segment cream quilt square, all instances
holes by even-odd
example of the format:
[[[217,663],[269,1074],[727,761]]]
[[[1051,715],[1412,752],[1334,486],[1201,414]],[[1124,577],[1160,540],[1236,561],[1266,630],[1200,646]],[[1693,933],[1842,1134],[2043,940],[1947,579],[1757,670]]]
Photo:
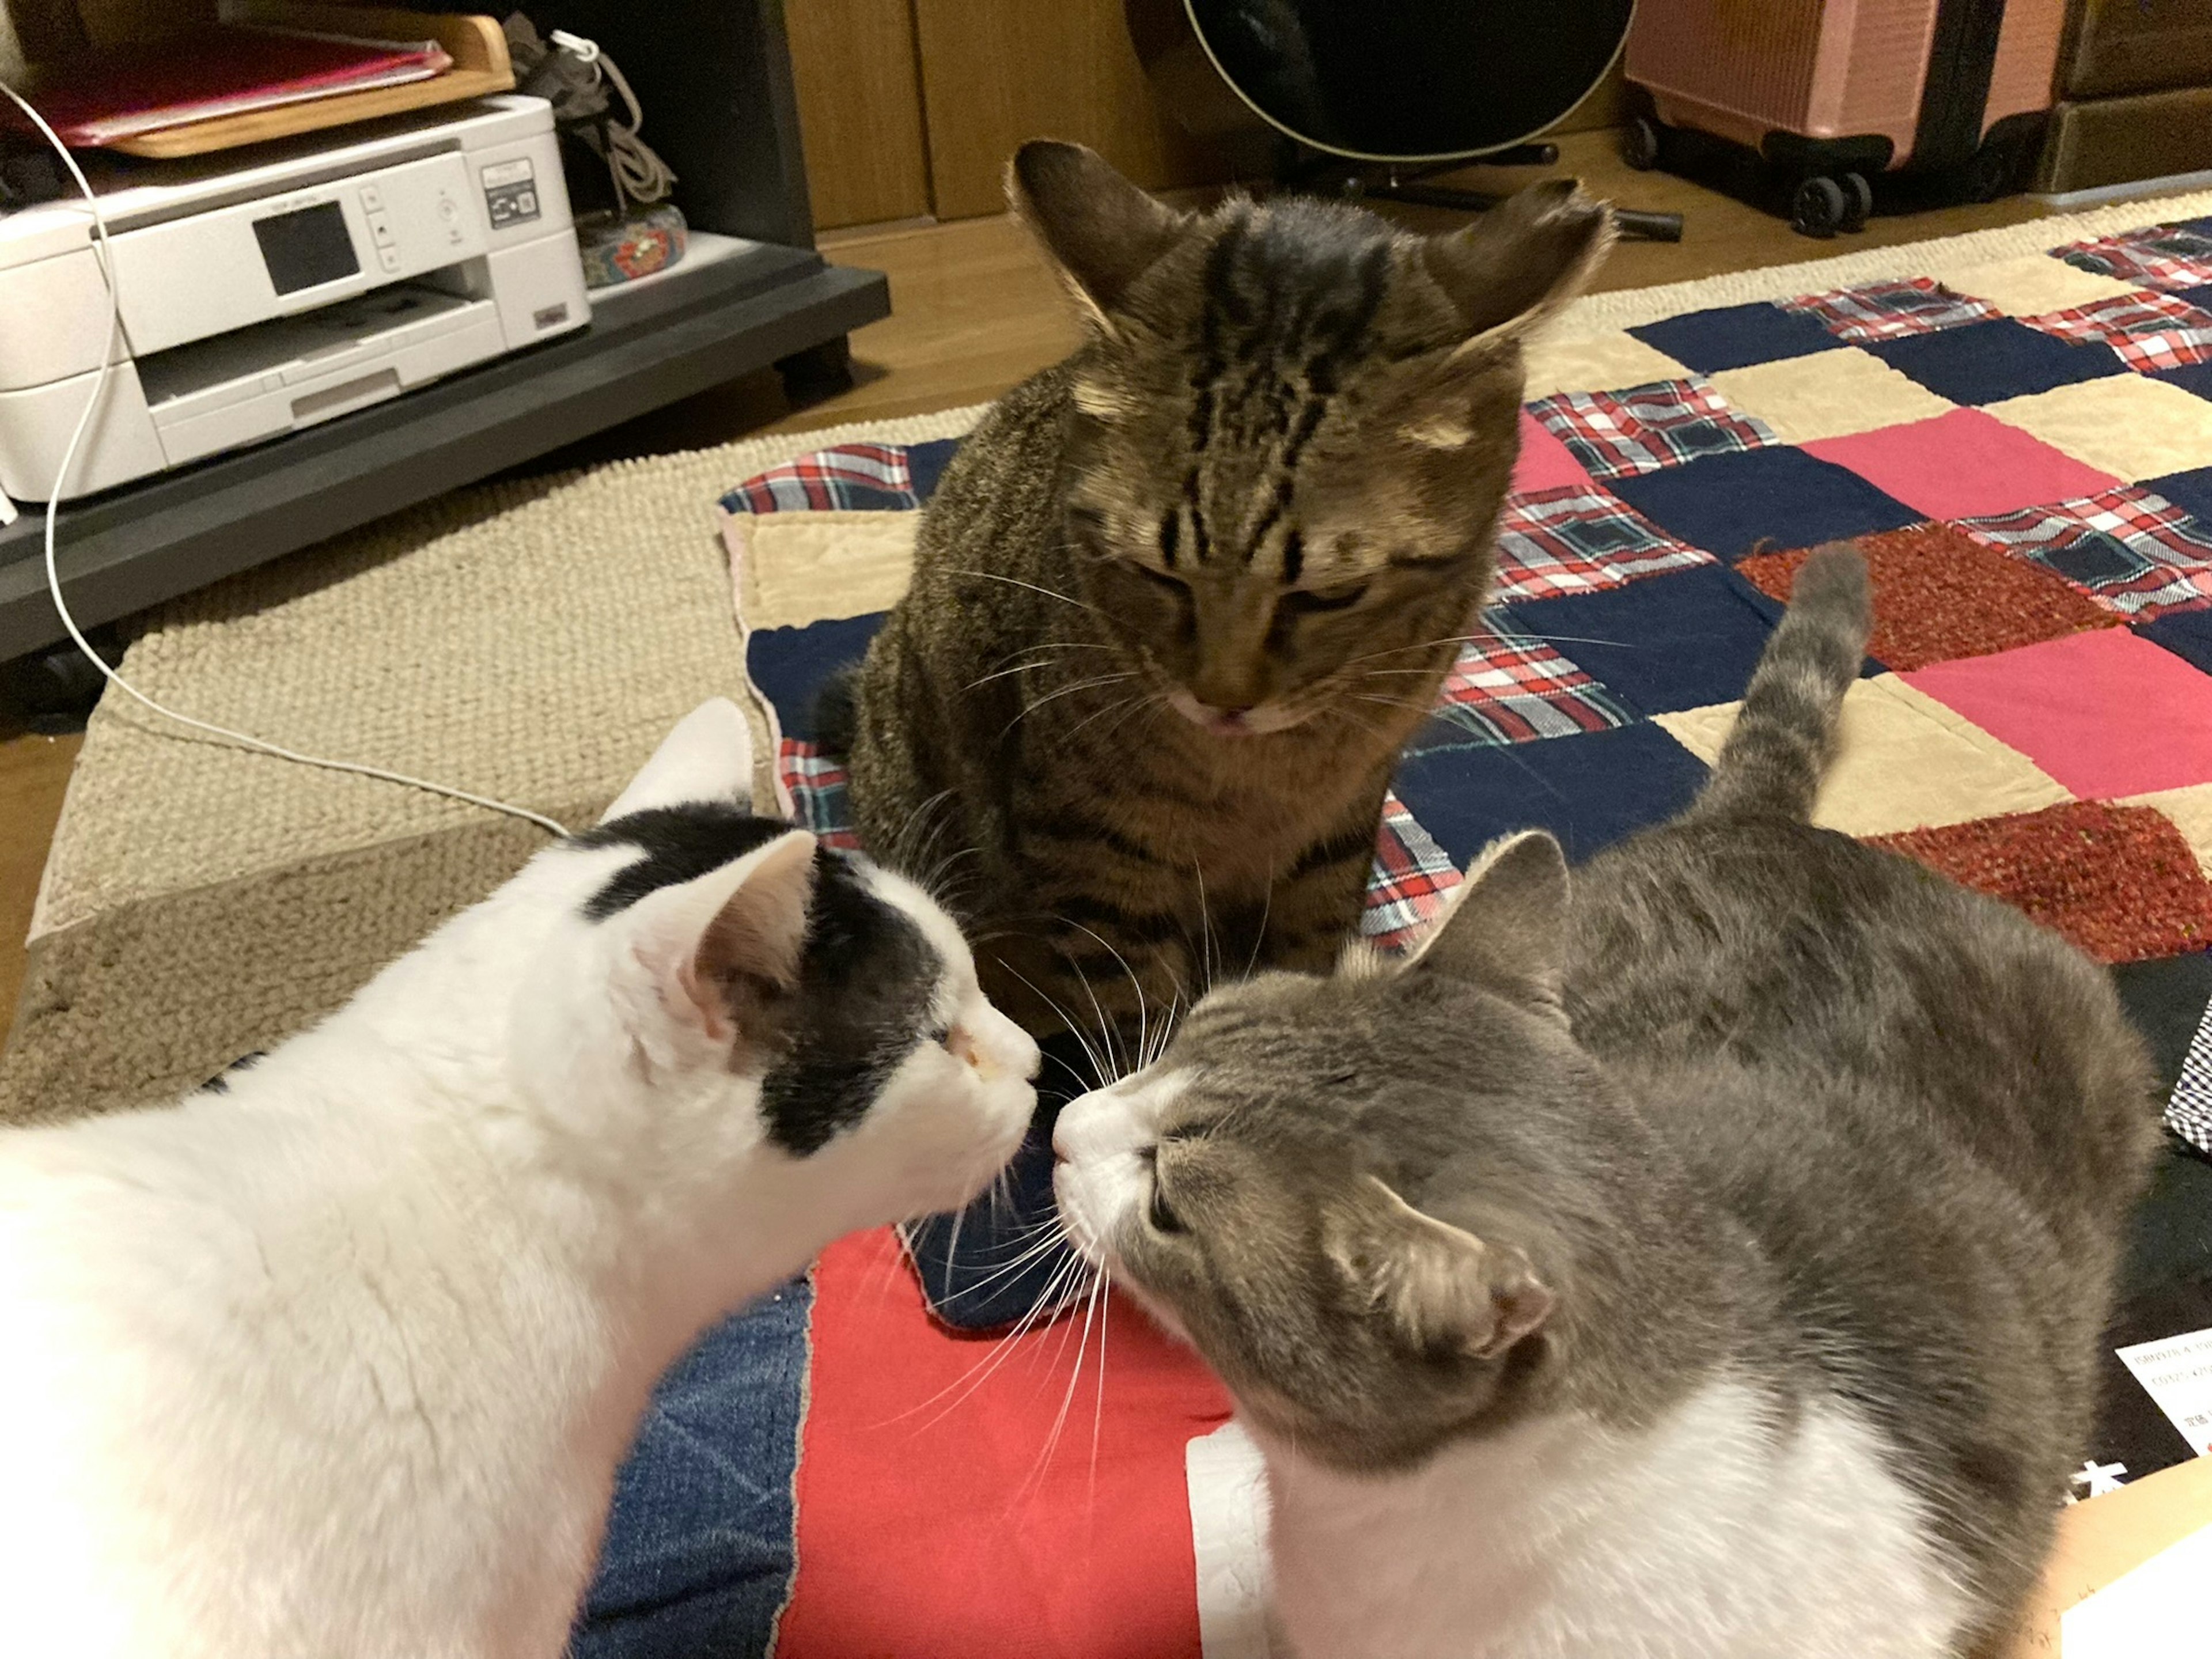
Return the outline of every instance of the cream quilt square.
[[[2054,387],[2048,391],[1985,405],[1985,413],[2021,429],[2092,467],[2129,483],[2212,465],[2212,404],[2167,382],[2130,373]]]
[[[1859,838],[2041,809],[2073,799],[2065,789],[2021,755],[1889,673],[1855,682],[1843,702],[1840,751],[1814,805],[1814,823]],[[1741,705],[1733,702],[1654,716],[1655,720],[1709,766],[1715,761]]]
[[[1985,301],[2007,314],[2024,318],[2062,310],[2140,290],[2135,285],[2083,270],[2040,252],[1952,269],[1940,269],[1929,273],[1954,291]]]
[[[1936,418],[1955,406],[1865,350],[1846,345],[1838,349],[1716,373],[1708,377],[1736,410],[1761,418],[1784,443],[1801,444]]]
[[[2160,812],[2178,826],[2208,878],[2212,878],[2212,782],[2132,797],[2121,801],[2119,805],[2148,806]]]
[[[1558,342],[1539,334],[1525,349],[1527,382],[1523,400],[1533,402],[1563,392],[1610,391],[1689,378],[1692,371],[1674,359],[1624,331]]]
[[[903,594],[910,580],[915,538],[921,515],[919,511],[823,510],[760,514],[726,514],[721,532],[732,568],[743,625],[749,629],[802,626],[825,620],[840,620],[889,610]]]

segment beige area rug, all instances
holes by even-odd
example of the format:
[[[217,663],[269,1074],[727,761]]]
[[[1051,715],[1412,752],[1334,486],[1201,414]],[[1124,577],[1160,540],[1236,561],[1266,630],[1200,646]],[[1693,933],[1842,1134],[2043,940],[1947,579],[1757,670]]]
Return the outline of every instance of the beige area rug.
[[[146,617],[122,665],[134,684],[181,711],[306,751],[373,763],[514,802],[573,825],[590,823],[680,715],[711,695],[742,696],[744,673],[714,502],[734,483],[822,445],[865,434],[910,442],[963,433],[979,410],[778,438],[464,490],[175,602]],[[383,963],[510,874],[546,837],[529,823],[388,783],[299,766],[185,732],[111,694],[92,719],[53,842],[31,934],[29,970],[0,1076],[0,1119],[27,1121],[147,1101],[189,1086],[337,1006]]]
[[[731,486],[784,459],[842,441],[915,441],[966,431],[977,410],[783,437],[459,493],[174,604],[147,619],[125,668],[150,694],[193,714],[296,747],[409,771],[517,802],[573,824],[590,821],[676,718],[708,696],[743,694],[744,666],[714,502]],[[0,1073],[0,1118],[32,1119],[144,1101],[191,1085],[325,1012],[441,919],[487,891],[542,842],[542,832],[514,820],[380,782],[316,771],[180,733],[114,697],[93,719],[53,847],[33,929],[27,987]],[[2053,244],[2212,211],[2207,193],[1690,283],[1598,295],[1571,307],[1532,354],[1529,394],[1636,382],[1632,325],[1689,311],[1909,276],[1956,277],[2012,312],[2078,303],[2087,276],[2045,256]],[[842,526],[828,515],[772,533],[819,540],[740,570],[748,615],[793,623],[874,607],[902,585],[904,550],[890,526]]]

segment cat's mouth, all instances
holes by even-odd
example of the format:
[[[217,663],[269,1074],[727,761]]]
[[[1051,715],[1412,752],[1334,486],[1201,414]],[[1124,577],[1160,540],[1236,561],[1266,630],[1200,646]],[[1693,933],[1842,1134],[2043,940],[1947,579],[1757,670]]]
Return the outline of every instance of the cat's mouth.
[[[1300,708],[1279,702],[1259,704],[1248,709],[1224,709],[1203,702],[1186,689],[1177,685],[1167,692],[1165,701],[1179,714],[1211,735],[1231,739],[1260,737],[1291,729],[1310,719],[1317,708]]]

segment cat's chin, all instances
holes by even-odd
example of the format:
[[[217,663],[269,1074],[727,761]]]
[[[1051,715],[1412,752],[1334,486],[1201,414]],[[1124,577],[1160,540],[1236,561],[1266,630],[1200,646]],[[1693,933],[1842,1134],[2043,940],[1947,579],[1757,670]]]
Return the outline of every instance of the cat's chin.
[[[1291,729],[1310,720],[1316,710],[1297,710],[1267,703],[1246,711],[1227,712],[1200,701],[1188,690],[1177,686],[1168,692],[1165,699],[1175,712],[1210,735],[1230,740],[1250,739]]]

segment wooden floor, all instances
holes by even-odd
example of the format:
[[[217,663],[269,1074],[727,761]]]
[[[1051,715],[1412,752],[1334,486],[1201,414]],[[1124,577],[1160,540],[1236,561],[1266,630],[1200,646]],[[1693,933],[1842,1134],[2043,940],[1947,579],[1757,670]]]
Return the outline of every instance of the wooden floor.
[[[712,445],[752,432],[795,430],[918,413],[987,400],[1067,352],[1076,338],[1059,289],[1018,227],[1003,217],[939,225],[895,226],[839,233],[823,240],[833,261],[885,270],[890,280],[894,314],[853,337],[857,382],[848,392],[798,411],[787,407],[774,374],[751,377],[647,416],[550,459],[549,466]],[[1630,207],[1682,212],[1686,228],[1680,244],[1622,242],[1594,286],[1603,289],[1648,286],[2015,222],[2041,211],[2025,199],[1875,220],[1864,232],[1826,244],[1810,242],[1759,210],[1680,179],[1631,173],[1616,159],[1610,134],[1588,133],[1563,139],[1560,172],[1578,175],[1594,192]],[[0,1039],[12,1017],[22,972],[22,948],[45,855],[79,740],[0,729]],[[1479,170],[1448,181],[1508,191],[1542,174]],[[1394,216],[1419,228],[1446,228],[1462,221],[1448,211],[1392,208]]]

